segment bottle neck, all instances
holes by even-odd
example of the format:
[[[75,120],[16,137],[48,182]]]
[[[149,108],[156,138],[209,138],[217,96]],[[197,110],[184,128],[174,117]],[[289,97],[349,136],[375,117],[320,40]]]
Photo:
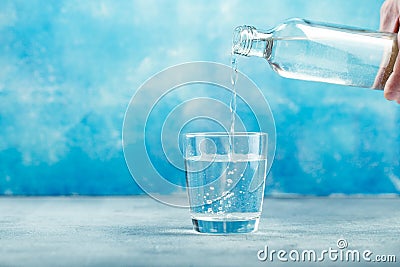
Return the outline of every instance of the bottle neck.
[[[253,56],[260,57],[268,59],[271,53],[272,45],[273,41],[272,37],[272,33],[266,33],[258,31],[255,27],[249,26],[239,26],[234,30],[232,46],[232,53],[245,56]]]

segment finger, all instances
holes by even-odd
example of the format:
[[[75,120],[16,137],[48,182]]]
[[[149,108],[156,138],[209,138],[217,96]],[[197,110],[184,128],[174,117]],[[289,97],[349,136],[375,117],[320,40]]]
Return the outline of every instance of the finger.
[[[396,61],[395,61],[392,74],[390,75],[384,88],[384,97],[389,100],[393,100],[400,101],[400,59],[397,57]],[[398,35],[397,42],[400,43],[399,37]]]
[[[398,32],[399,30],[399,23],[398,19],[400,12],[399,5],[400,5],[398,1],[386,0],[383,4],[380,11],[380,31],[389,32]]]

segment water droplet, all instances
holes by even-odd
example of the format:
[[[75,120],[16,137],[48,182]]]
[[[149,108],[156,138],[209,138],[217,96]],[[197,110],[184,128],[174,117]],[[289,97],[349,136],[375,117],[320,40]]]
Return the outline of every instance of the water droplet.
[[[232,179],[227,179],[227,183],[231,184],[233,182]]]
[[[212,204],[212,200],[206,200],[207,205],[208,204]]]
[[[212,186],[209,187],[210,190],[214,190],[215,188]]]

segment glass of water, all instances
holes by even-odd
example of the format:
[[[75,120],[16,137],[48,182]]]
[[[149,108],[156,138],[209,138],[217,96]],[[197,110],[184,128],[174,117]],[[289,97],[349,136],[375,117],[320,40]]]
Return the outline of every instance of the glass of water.
[[[257,231],[262,208],[265,184],[267,160],[267,134],[259,132],[236,132],[234,133],[190,133],[185,135],[185,159],[186,177],[192,222],[195,230],[202,233],[226,234],[233,233],[245,233]]]

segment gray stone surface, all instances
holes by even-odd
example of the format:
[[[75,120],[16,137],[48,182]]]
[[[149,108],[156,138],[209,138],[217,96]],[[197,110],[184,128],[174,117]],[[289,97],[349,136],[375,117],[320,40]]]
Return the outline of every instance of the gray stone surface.
[[[268,246],[268,250],[283,250],[289,253],[302,253],[306,250],[315,250],[319,257],[321,252],[330,248],[338,250],[337,241],[342,238],[348,242],[348,247],[340,251],[358,250],[362,254],[366,249],[372,252],[371,259],[378,255],[396,255],[396,263],[381,263],[380,266],[400,266],[400,198],[267,198],[264,203],[264,209],[259,232],[251,234],[223,236],[204,235],[193,232],[188,210],[166,206],[147,197],[37,197],[31,198],[5,197],[0,199],[0,266],[322,266],[377,266],[377,262],[366,262],[361,259],[359,263],[330,260],[326,253],[324,262],[292,262],[282,262],[277,259],[261,261],[257,257],[257,252]]]

